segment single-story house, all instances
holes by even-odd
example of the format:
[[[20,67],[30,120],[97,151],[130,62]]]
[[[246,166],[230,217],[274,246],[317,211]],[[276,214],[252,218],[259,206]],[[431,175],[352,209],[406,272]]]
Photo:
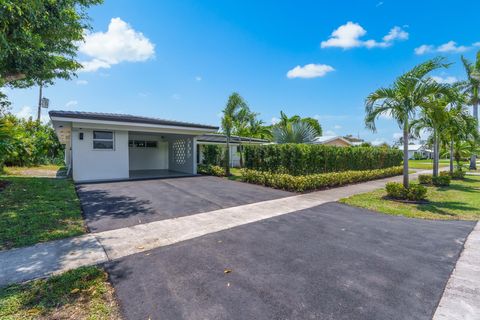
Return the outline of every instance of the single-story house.
[[[65,163],[75,182],[134,179],[141,178],[192,175],[197,174],[197,138],[206,134],[211,134],[218,131],[218,127],[214,126],[129,115],[104,113],[65,111],[50,111],[49,115],[60,142],[65,145]]]
[[[421,158],[428,159],[432,159],[433,157],[433,151],[429,149],[427,149],[425,145],[421,144],[409,144],[408,147],[408,158],[411,159],[415,159],[416,156]],[[400,145],[398,148],[403,151],[403,145]]]
[[[240,167],[240,145],[253,144],[263,144],[270,143],[268,140],[255,138],[234,136],[231,136],[230,143],[230,167]],[[226,136],[222,134],[204,134],[204,135],[197,137],[197,164],[202,163],[203,159],[203,154],[202,150],[205,145],[210,145],[212,144],[219,145],[226,149]]]
[[[340,136],[318,136],[320,137],[316,137],[313,143],[314,144],[330,145],[335,146],[346,147],[354,145],[351,142],[344,138]]]

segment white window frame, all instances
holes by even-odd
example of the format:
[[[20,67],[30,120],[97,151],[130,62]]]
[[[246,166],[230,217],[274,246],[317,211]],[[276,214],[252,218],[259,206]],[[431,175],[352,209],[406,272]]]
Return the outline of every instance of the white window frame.
[[[111,130],[93,130],[92,133],[92,149],[95,151],[114,151],[115,149],[115,132]],[[95,148],[95,142],[97,141],[101,142],[103,141],[108,142],[112,142],[112,148],[107,149]],[[95,138],[95,132],[107,132],[112,134],[112,139],[103,139]]]

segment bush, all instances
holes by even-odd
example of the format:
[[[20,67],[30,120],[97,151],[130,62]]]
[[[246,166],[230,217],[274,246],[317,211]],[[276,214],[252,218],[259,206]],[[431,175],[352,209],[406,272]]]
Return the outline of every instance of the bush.
[[[391,198],[403,200],[417,201],[424,200],[426,197],[427,192],[427,188],[421,185],[411,184],[407,190],[401,183],[395,182],[390,182],[386,184],[386,189],[387,195]]]
[[[224,168],[216,165],[209,165],[199,164],[197,168],[197,172],[203,174],[217,176],[221,177],[226,176],[226,173]]]
[[[407,190],[406,198],[411,201],[418,201],[426,199],[427,192],[427,188],[421,185],[413,184],[411,184]]]
[[[445,174],[442,174],[436,177],[432,177],[432,181],[433,185],[438,186],[449,186],[451,182],[451,178],[449,174],[447,172],[446,176]]]
[[[207,165],[213,165],[220,166],[222,165],[223,155],[224,157],[222,150],[223,148],[221,146],[212,144],[213,145],[201,145],[201,148],[203,157],[202,164]]]
[[[391,168],[371,170],[336,172],[330,173],[295,176],[288,174],[276,173],[246,169],[242,169],[241,173],[243,181],[251,183],[258,184],[278,189],[299,192],[328,188],[377,179],[402,174],[404,168],[400,167],[391,167]]]
[[[403,184],[396,182],[390,182],[386,184],[386,191],[388,196],[395,199],[406,199],[407,191],[404,187]]]
[[[466,172],[462,170],[456,170],[450,175],[452,179],[457,180],[461,180],[465,178]]]
[[[279,173],[280,170],[291,175],[298,176],[331,172],[349,171],[356,170],[370,170],[387,168],[401,165],[402,161],[402,152],[396,149],[376,147],[342,147],[308,144],[273,144],[269,145],[244,145],[245,159],[245,167],[249,169]]]
[[[432,185],[432,180],[433,176],[430,174],[422,174],[418,176],[419,183],[425,185]]]

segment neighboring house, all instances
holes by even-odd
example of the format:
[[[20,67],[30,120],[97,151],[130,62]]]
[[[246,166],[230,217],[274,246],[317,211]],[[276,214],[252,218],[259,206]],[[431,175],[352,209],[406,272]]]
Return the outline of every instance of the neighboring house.
[[[240,145],[255,144],[262,144],[271,143],[267,140],[247,137],[232,136],[230,143],[230,167],[240,167]],[[203,146],[212,144],[219,145],[226,149],[226,136],[222,134],[206,134],[201,136],[197,137],[197,164],[202,163],[203,159]]]
[[[318,136],[320,137],[316,137],[313,143],[314,144],[330,145],[335,146],[345,147],[352,146],[352,143],[346,139],[340,136]]]
[[[426,146],[422,144],[409,144],[408,147],[408,158],[411,159],[415,159],[416,157],[421,158],[427,159],[431,159],[433,158],[433,154],[432,150],[426,148]],[[398,148],[403,151],[403,145],[399,145]]]
[[[197,174],[197,163],[195,159],[198,136],[216,132],[219,127],[206,125],[121,114],[65,111],[50,111],[49,114],[54,128],[61,143],[65,145],[65,162],[75,182],[134,179],[141,178],[189,175]]]

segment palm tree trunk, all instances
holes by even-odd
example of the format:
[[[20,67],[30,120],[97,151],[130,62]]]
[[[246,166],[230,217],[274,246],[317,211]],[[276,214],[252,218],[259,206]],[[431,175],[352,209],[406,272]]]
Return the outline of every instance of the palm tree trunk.
[[[453,174],[454,170],[454,142],[452,139],[450,142],[450,151],[449,155],[450,169],[450,173]]]
[[[479,130],[478,116],[478,105],[479,105],[478,101],[476,101],[473,106],[473,115],[476,120],[477,120],[477,130]],[[471,170],[475,170],[477,169],[476,165],[476,161],[477,157],[476,154],[472,154],[470,160],[470,168]]]
[[[408,132],[409,134],[408,125],[408,120],[406,120],[404,125],[403,132],[403,143],[404,141],[403,151],[404,155],[403,156],[403,186],[406,188],[410,187],[409,186],[409,175],[408,170],[409,172],[408,159]]]
[[[226,141],[226,145],[225,162],[225,172],[227,177],[230,176],[230,136],[231,135],[227,134]]]
[[[439,156],[438,135],[437,130],[434,130],[434,149],[433,170],[433,176],[438,176],[438,170]]]

